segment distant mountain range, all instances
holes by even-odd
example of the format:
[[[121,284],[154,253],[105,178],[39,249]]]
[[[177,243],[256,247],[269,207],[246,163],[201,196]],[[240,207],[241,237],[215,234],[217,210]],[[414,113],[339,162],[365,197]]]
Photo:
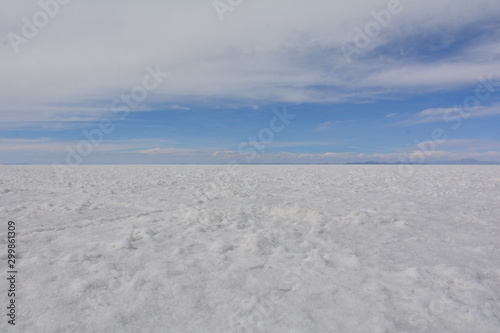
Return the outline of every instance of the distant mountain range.
[[[372,161],[362,162],[344,163],[350,165],[396,165],[405,164],[428,165],[500,165],[500,162],[491,162],[479,161],[475,159],[470,158],[468,159],[462,159],[442,162],[422,163],[412,163],[390,162],[380,162]]]
[[[398,162],[380,162],[372,161],[368,161],[366,162],[357,162],[345,163],[343,164],[350,165],[399,165],[404,163]]]
[[[387,162],[382,162],[372,161],[362,162],[340,163],[239,163],[242,165],[400,165],[404,164],[423,165],[500,165],[500,162],[491,162],[479,161],[475,159],[458,159],[460,160],[455,160],[443,162],[416,163]],[[5,163],[2,165],[34,165],[29,163]],[[224,164],[213,164],[216,165],[226,165]]]

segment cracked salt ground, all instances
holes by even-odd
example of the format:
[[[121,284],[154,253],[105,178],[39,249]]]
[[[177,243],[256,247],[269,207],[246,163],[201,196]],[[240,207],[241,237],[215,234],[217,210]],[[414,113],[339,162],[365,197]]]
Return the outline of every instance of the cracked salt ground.
[[[5,220],[15,220],[18,226],[20,291],[17,332],[400,332],[451,332],[460,331],[497,332],[500,326],[499,198],[498,167],[475,166],[417,167],[416,177],[400,178],[397,166],[237,166],[228,177],[223,166],[81,166],[60,178],[47,166],[0,166],[1,217]],[[6,247],[6,239],[0,238],[0,247]],[[1,280],[0,289],[6,290],[6,281]]]

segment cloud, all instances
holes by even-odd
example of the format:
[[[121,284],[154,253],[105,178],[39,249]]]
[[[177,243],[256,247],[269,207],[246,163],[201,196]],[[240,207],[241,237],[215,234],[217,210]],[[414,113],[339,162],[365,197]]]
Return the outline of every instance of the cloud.
[[[368,75],[366,79],[362,80],[359,84],[365,87],[389,87],[404,91],[410,88],[418,88],[422,91],[429,91],[433,90],[448,91],[455,89],[477,84],[481,75],[492,75],[496,78],[500,77],[500,60],[491,60],[491,58],[498,58],[498,54],[489,54],[472,59],[463,58],[453,63],[448,59],[436,64],[430,63],[408,64],[402,63],[395,66],[397,68],[384,68]]]
[[[188,107],[176,105],[171,105],[170,108],[180,110],[184,110],[186,111],[191,109]]]
[[[104,1],[72,1],[61,7],[59,12],[29,43],[20,45],[19,55],[14,53],[6,36],[11,32],[21,34],[23,16],[30,18],[40,7],[35,3],[8,1],[0,3],[0,19],[4,24],[0,31],[5,40],[0,46],[0,70],[3,79],[0,83],[0,122],[87,121],[109,115],[111,102],[123,94],[130,94],[133,88],[142,83],[146,67],[158,65],[172,74],[133,111],[151,110],[152,106],[169,105],[191,108],[191,104],[200,103],[210,108],[226,100],[238,101],[247,105],[266,102],[298,103],[358,101],[365,98],[383,98],[394,93],[393,88],[412,95],[416,88],[431,91],[435,89],[448,90],[474,83],[480,73],[500,76],[499,43],[478,39],[473,50],[467,51],[458,50],[453,58],[442,61],[416,57],[401,58],[383,53],[384,49],[406,48],[402,41],[412,40],[416,26],[422,35],[431,35],[445,31],[452,34],[464,26],[472,27],[479,31],[487,24],[494,31],[500,7],[496,1],[483,0],[401,1],[404,11],[392,20],[390,25],[349,65],[339,47],[346,42],[352,42],[356,27],[363,27],[374,18],[369,13],[387,8],[387,0],[359,1],[355,2],[318,0],[312,6],[309,2],[296,0],[263,0],[247,1],[233,11],[221,22],[210,1]]]
[[[410,154],[403,154],[407,160],[412,160],[416,162],[433,163],[439,163],[458,160],[469,159],[475,159],[484,162],[500,162],[500,151],[472,152],[457,152],[443,151],[438,150],[434,151],[424,152],[420,151],[416,151]]]
[[[425,141],[413,147],[413,149],[418,150],[422,150],[427,151],[431,146],[435,150],[445,150],[457,152],[461,153],[466,152],[474,151],[478,152],[491,151],[500,151],[500,141],[496,140],[474,139],[449,139],[432,143],[432,141]]]
[[[50,140],[49,138],[31,139],[10,139],[0,138],[0,152],[9,152],[13,153],[20,152],[33,154],[42,153],[49,153],[64,154],[68,152],[68,150],[77,151],[77,147],[80,141],[62,141]],[[84,142],[92,145],[92,152],[111,152],[115,153],[127,151],[134,151],[147,148],[153,145],[164,144],[176,144],[170,141],[162,139],[156,139],[140,139],[114,140],[108,140],[104,141],[100,144],[92,144],[87,140],[81,140]]]
[[[153,148],[151,149],[147,149],[138,151],[136,152],[140,154],[155,155],[188,155],[201,154],[202,152],[196,150],[190,149],[165,148]]]
[[[426,146],[417,146],[402,148],[393,148],[393,151],[385,153],[374,153],[340,152],[330,151],[318,153],[308,153],[281,151],[263,151],[251,156],[237,151],[227,150],[202,150],[196,149],[176,148],[174,143],[161,139],[140,139],[107,142],[94,147],[91,155],[82,157],[81,164],[105,164],[109,163],[146,164],[179,163],[218,164],[235,163],[341,163],[374,161],[381,162],[399,162],[401,158],[412,161],[433,163],[472,158],[482,161],[491,162],[500,161],[500,141],[467,139],[451,140],[438,144],[430,149]],[[64,164],[68,155],[68,151],[77,151],[77,142],[65,141],[52,141],[41,138],[39,139],[0,139],[0,158],[9,163],[24,162],[50,164],[56,162]],[[159,144],[172,146],[168,148],[158,148]]]
[[[332,122],[333,121],[328,121],[320,124],[316,127],[316,131],[320,132],[323,131],[331,130],[334,126],[340,123],[340,121],[336,121]]]
[[[37,143],[46,142],[50,140],[50,139],[46,137],[41,137],[43,138],[35,139],[25,139],[21,138],[17,139],[5,138],[0,138],[0,144],[16,144],[20,143],[24,144],[28,143]]]
[[[413,125],[436,122],[440,122],[444,121],[448,122],[460,119],[466,119],[492,117],[500,115],[500,103],[489,106],[477,106],[469,108],[464,108],[463,106],[447,108],[432,108],[426,109],[416,114],[409,119],[401,123],[404,125]]]

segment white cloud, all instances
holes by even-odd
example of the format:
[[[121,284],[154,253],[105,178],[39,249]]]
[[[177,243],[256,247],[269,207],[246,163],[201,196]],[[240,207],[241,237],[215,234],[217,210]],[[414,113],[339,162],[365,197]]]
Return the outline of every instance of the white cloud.
[[[167,155],[165,154],[172,155],[187,155],[202,154],[202,152],[192,149],[188,149],[168,148],[151,148],[153,149],[148,149],[137,151],[137,153],[149,155]]]
[[[184,110],[186,111],[191,109],[188,107],[176,105],[172,105],[171,107],[170,105],[170,108],[180,110]]]
[[[369,12],[386,8],[388,0],[343,1],[315,0],[313,6],[310,2],[295,0],[260,0],[246,1],[227,16],[221,23],[210,1],[146,1],[90,0],[71,2],[61,7],[59,13],[26,45],[21,45],[19,54],[15,55],[5,37],[10,32],[20,33],[23,16],[30,17],[39,9],[36,2],[5,1],[0,3],[0,19],[5,25],[0,29],[5,42],[0,45],[0,101],[0,122],[29,121],[84,121],[101,117],[108,112],[112,101],[142,82],[146,66],[161,64],[162,69],[172,74],[162,85],[148,96],[137,111],[150,109],[150,105],[160,103],[177,106],[200,99],[230,99],[250,101],[251,106],[255,101],[304,102],[333,102],[355,100],[385,95],[388,87],[412,92],[415,87],[426,89],[448,89],[474,83],[478,74],[500,75],[499,44],[479,40],[476,49],[456,55],[452,61],[424,64],[414,60],[389,60],[369,55],[378,46],[389,45],[412,35],[416,26],[422,34],[445,30],[453,31],[468,24],[486,21],[500,14],[500,4],[495,1],[484,0],[400,1],[405,9],[391,23],[351,65],[347,65],[338,45],[352,40],[354,28],[363,26],[372,19]]]
[[[330,130],[336,125],[340,123],[340,121],[336,121],[332,122],[333,121],[328,121],[320,124],[316,127],[316,131],[325,131]]]
[[[473,140],[467,139],[451,140],[435,145],[432,150],[419,146],[398,149],[394,149],[390,152],[365,154],[354,152],[336,152],[306,153],[281,151],[275,152],[259,152],[249,160],[249,154],[243,154],[237,151],[209,149],[203,150],[176,147],[176,143],[161,139],[137,139],[106,142],[93,147],[93,153],[88,156],[81,156],[83,164],[123,163],[134,164],[163,163],[228,163],[233,162],[246,163],[341,163],[374,161],[383,162],[398,162],[402,158],[419,162],[433,163],[472,158],[482,161],[496,162],[500,161],[500,141],[488,140]],[[38,139],[0,139],[0,157],[7,162],[24,162],[53,164],[53,162],[64,163],[68,155],[68,146],[71,151],[77,151],[78,142],[68,141],[51,141],[46,138]],[[159,148],[159,145],[171,147]]]
[[[24,143],[22,144],[29,143],[37,143],[46,142],[50,140],[50,139],[46,137],[41,137],[43,138],[35,139],[25,139],[21,138],[17,139],[7,138],[0,138],[0,144],[13,144]]]
[[[37,153],[55,153],[60,154],[67,153],[69,147],[70,150],[77,151],[77,147],[80,141],[52,141],[48,138],[32,139],[10,139],[0,138],[0,152],[9,152],[13,153],[20,152],[36,154]],[[122,140],[106,140],[99,144],[92,144],[87,139],[83,138],[81,141],[92,145],[92,152],[112,152],[114,153],[126,151],[134,151],[147,148],[153,145],[163,144],[164,145],[169,144],[174,145],[174,142],[162,139],[144,139]]]
[[[400,123],[404,125],[411,125],[445,121],[449,122],[461,119],[467,120],[466,119],[490,117],[500,115],[500,103],[489,106],[478,106],[470,108],[464,108],[463,106],[447,108],[432,108],[421,111],[408,120]]]
[[[439,89],[439,90],[446,91],[479,83],[479,76],[492,74],[496,78],[500,78],[500,60],[490,60],[497,55],[489,53],[474,59],[463,58],[454,63],[449,63],[449,59],[437,64],[396,64],[395,68],[383,68],[368,75],[366,79],[358,83],[366,87],[379,87],[383,86],[397,88],[404,91],[403,88],[418,88],[427,91]]]
[[[480,152],[489,151],[493,151],[495,150],[500,151],[500,141],[495,140],[475,139],[449,139],[435,142],[429,141],[425,141],[413,147],[413,149],[418,150],[428,150],[431,146],[435,150],[443,150],[463,152],[474,151]]]

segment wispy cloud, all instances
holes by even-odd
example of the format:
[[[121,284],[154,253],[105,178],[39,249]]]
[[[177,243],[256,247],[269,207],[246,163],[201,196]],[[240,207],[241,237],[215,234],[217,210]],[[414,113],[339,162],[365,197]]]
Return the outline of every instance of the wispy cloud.
[[[340,123],[340,121],[328,121],[320,124],[316,127],[316,131],[318,131],[318,132],[330,130],[334,128],[334,126]]]
[[[282,151],[274,152],[263,151],[255,155],[252,159],[251,163],[342,163],[374,161],[379,162],[398,162],[401,157],[408,159],[413,158],[418,161],[423,155],[427,163],[443,162],[471,158],[486,162],[500,162],[499,142],[475,142],[474,140],[462,142],[458,140],[439,146],[434,150],[425,152],[417,147],[395,149],[391,152],[366,154],[354,152],[340,152],[306,153]],[[122,143],[118,142],[99,147],[93,155],[85,159],[84,164],[126,163],[130,164],[167,163],[208,163],[221,164],[238,162],[239,163],[248,163],[247,156],[238,151],[224,150],[215,151],[177,148],[153,148],[141,149],[141,144]],[[7,153],[11,162],[22,162],[30,158],[32,163],[51,163],[65,157],[67,143],[62,142],[44,143],[40,142],[29,145],[0,145],[0,157]],[[44,152],[44,157],[37,160],[32,160],[33,154]]]
[[[455,0],[404,2],[405,10],[364,52],[354,65],[347,65],[338,45],[352,38],[353,29],[366,23],[371,11],[385,8],[388,0],[378,0],[353,3],[342,1],[317,0],[314,5],[299,0],[253,1],[242,7],[222,26],[209,1],[151,2],[129,1],[125,7],[120,0],[109,1],[71,2],[42,33],[16,56],[8,43],[2,43],[0,69],[3,79],[0,85],[0,121],[88,121],[108,112],[111,101],[141,82],[144,68],[157,63],[172,74],[168,82],[150,95],[143,110],[162,103],[178,109],[191,108],[185,101],[216,105],[222,100],[244,101],[254,105],[256,100],[289,103],[358,101],[364,98],[380,98],[391,94],[391,89],[398,89],[410,94],[419,89],[451,89],[475,82],[478,73],[500,75],[499,51],[498,42],[479,40],[473,51],[458,50],[457,55],[445,60],[395,57],[384,53],[384,49],[392,49],[413,35],[413,27],[420,27],[423,34],[446,30],[450,32],[465,24],[494,22],[500,11],[498,3],[486,0]],[[0,20],[16,33],[20,33],[22,16],[32,15],[34,8],[17,2],[0,3]],[[90,18],[94,24],[82,27]],[[301,22],[298,34],[297,22]]]
[[[170,108],[178,110],[190,110],[190,108],[188,107],[176,105],[171,105]]]
[[[496,140],[474,139],[447,139],[449,140],[437,141],[439,142],[434,141],[435,146],[435,150],[444,150],[458,152],[467,152],[474,151],[479,152],[500,150],[500,141]],[[411,149],[420,150],[425,150],[425,146],[428,146],[429,141],[425,141],[415,146]]]
[[[68,147],[75,151],[79,141],[64,141],[50,140],[49,138],[31,139],[12,139],[0,138],[0,152],[15,152],[38,153],[66,153]],[[173,145],[174,143],[168,140],[160,139],[128,139],[124,140],[107,140],[100,144],[93,147],[94,152],[114,152],[133,151],[147,148],[156,145],[161,144],[165,145],[169,144]]]
[[[136,152],[140,154],[153,155],[185,155],[202,154],[202,152],[197,150],[191,149],[166,148],[153,148],[151,149],[140,150]]]
[[[418,88],[421,92],[433,89],[438,89],[442,91],[449,91],[471,85],[477,82],[478,76],[483,75],[490,74],[497,78],[500,77],[500,60],[496,61],[492,61],[489,59],[463,59],[462,61],[455,63],[442,62],[437,64],[429,63],[407,64],[401,64],[396,68],[385,67],[380,69],[369,75],[363,80],[359,84],[366,87],[379,87],[383,86],[396,88],[401,91]],[[496,58],[499,55],[493,54],[487,56]]]
[[[461,118],[480,118],[496,116],[500,115],[500,103],[489,106],[479,106],[467,109],[462,107],[440,108],[430,108],[417,113],[407,120],[401,123],[403,125],[413,125],[436,122],[449,121]]]
[[[0,139],[0,144],[18,144],[20,143],[25,144],[46,142],[50,140],[50,139],[46,137],[41,137],[43,138],[33,139],[25,139],[21,138],[17,139],[1,138]]]

